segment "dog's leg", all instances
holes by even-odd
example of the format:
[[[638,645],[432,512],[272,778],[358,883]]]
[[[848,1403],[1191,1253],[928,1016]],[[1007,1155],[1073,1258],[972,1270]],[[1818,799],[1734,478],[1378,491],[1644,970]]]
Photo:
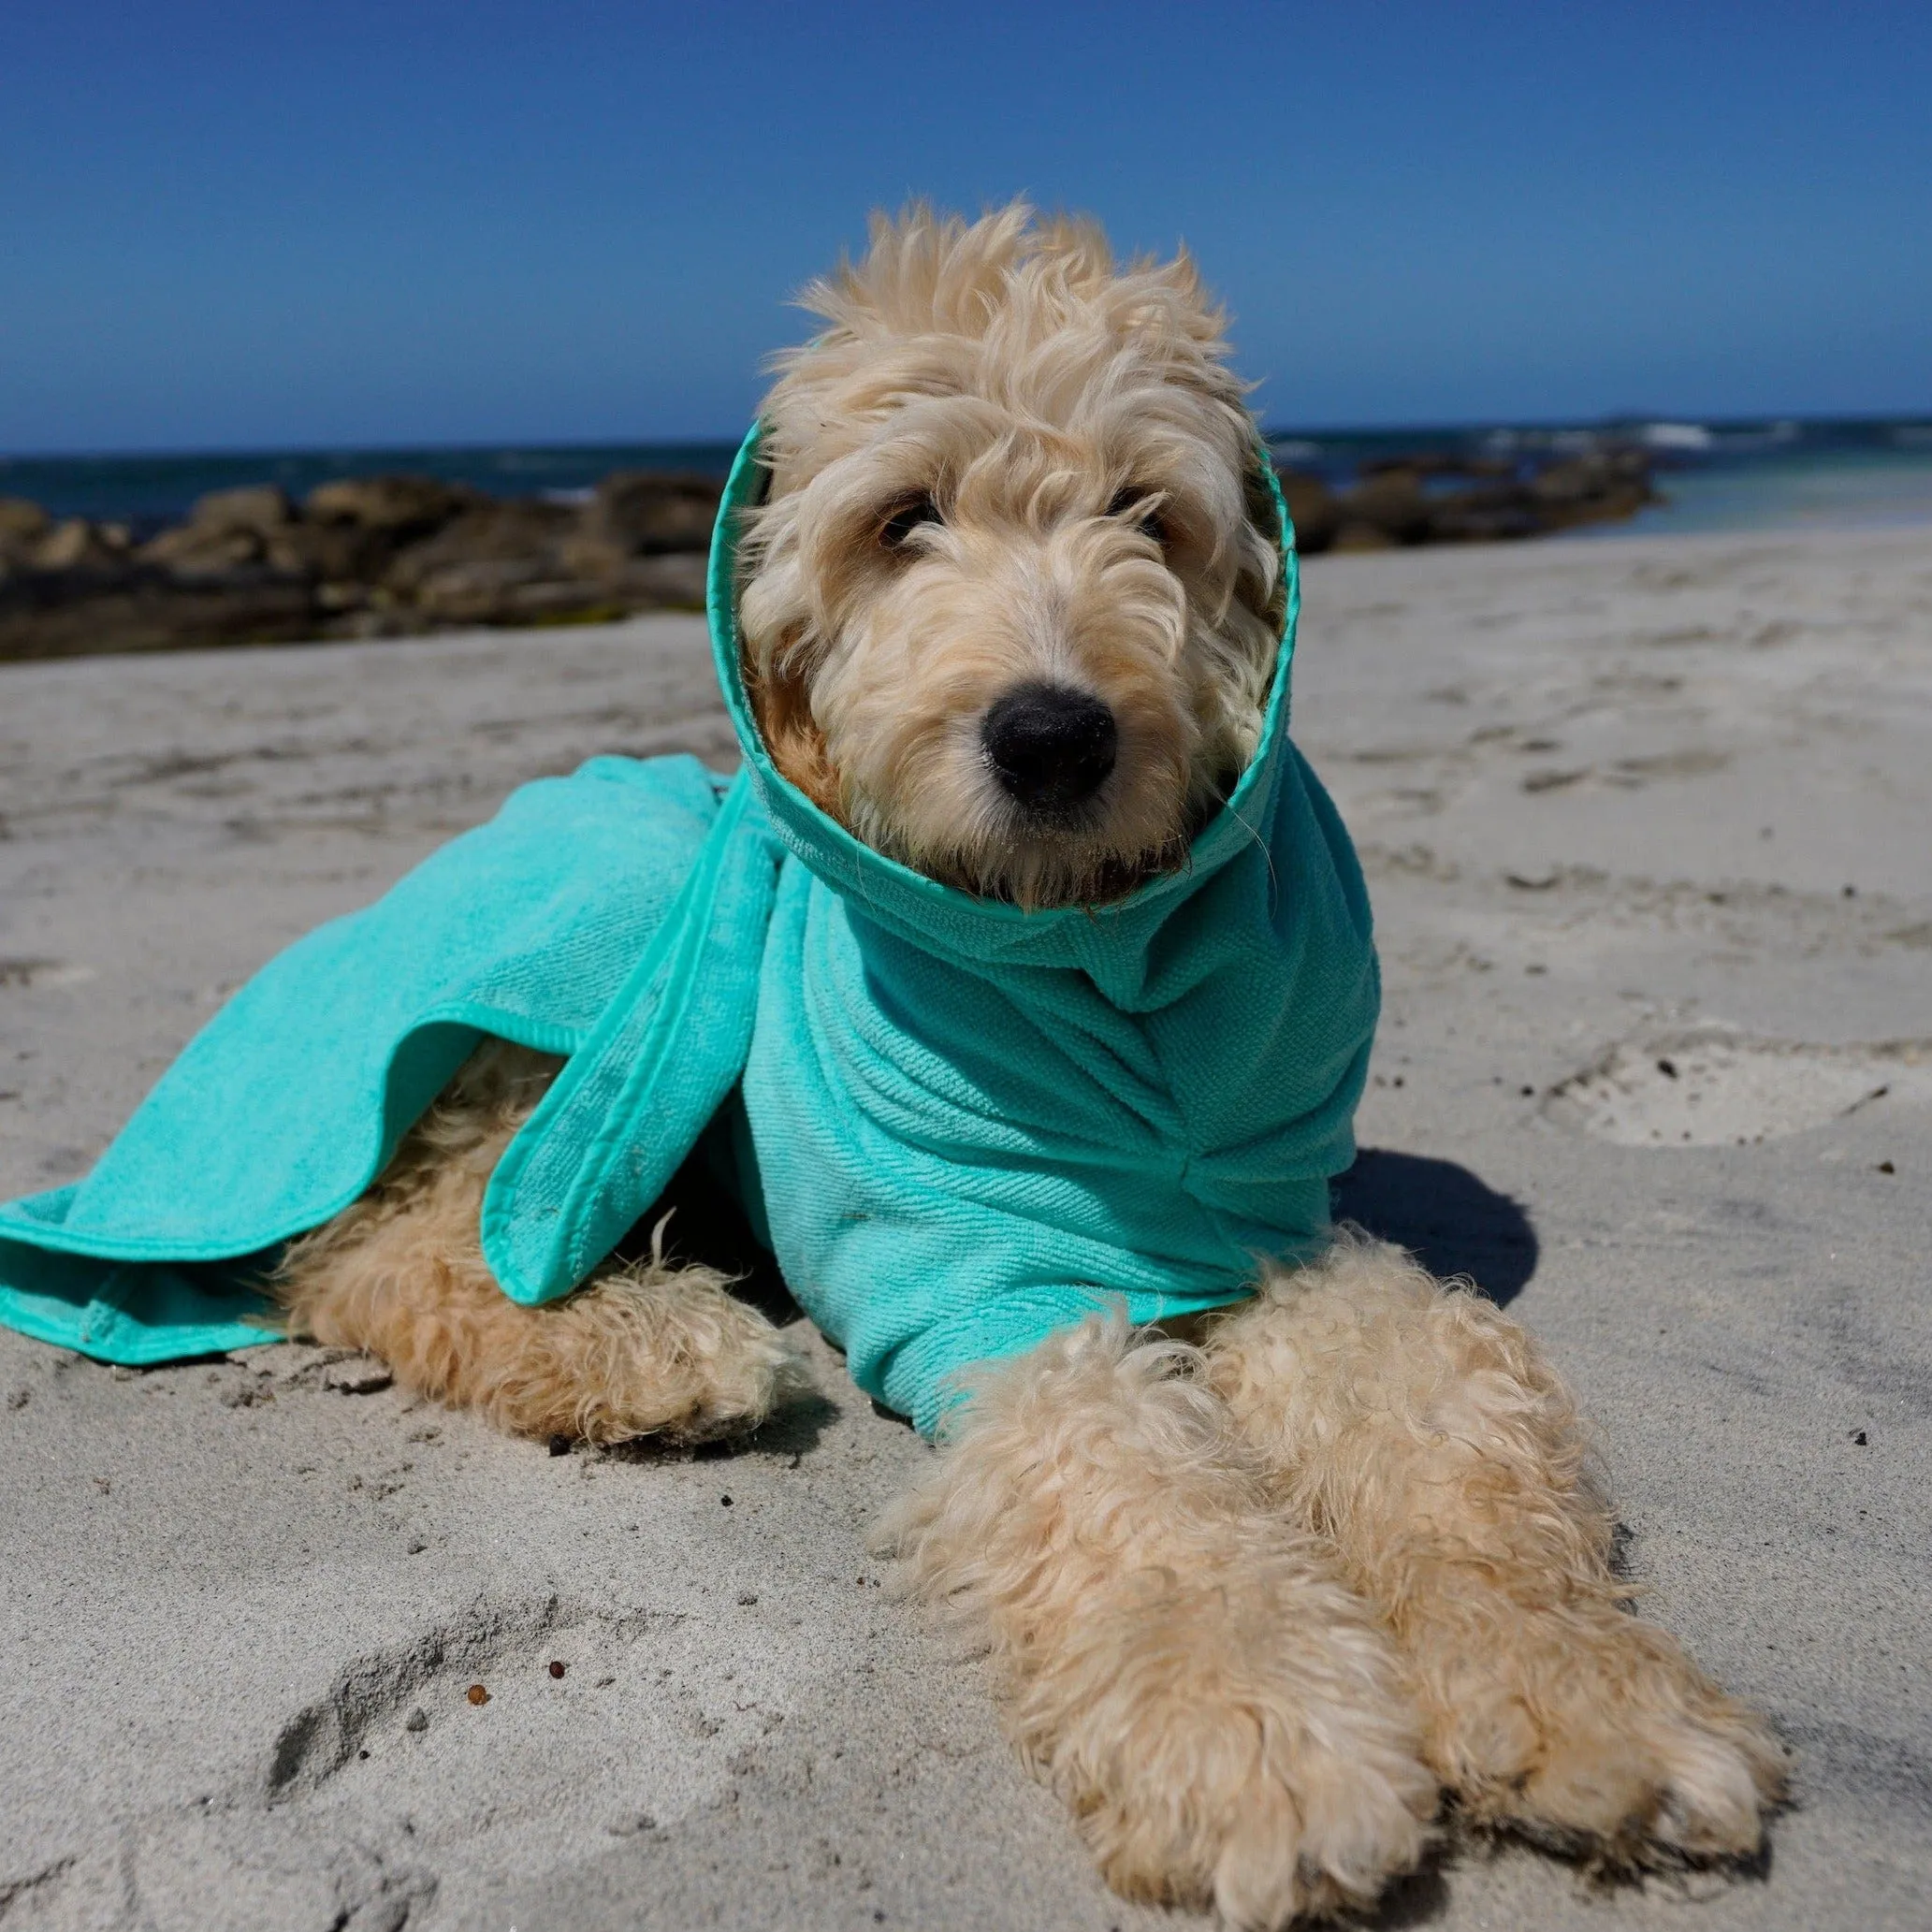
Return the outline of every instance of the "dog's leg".
[[[1471,1815],[1623,1864],[1750,1854],[1761,1843],[1761,1816],[1783,1786],[1783,1756],[1761,1720],[1704,1678],[1666,1632],[1628,1613],[1611,1563],[1612,1515],[1585,1473],[1585,1441],[1569,1393],[1527,1331],[1470,1292],[1445,1288],[1394,1248],[1349,1236],[1316,1267],[1271,1274],[1257,1299],[1222,1320],[1206,1343],[1210,1376],[1268,1466],[1290,1520],[1315,1524],[1336,1542],[1353,1585],[1380,1608],[1411,1661],[1429,1728],[1429,1760]]]
[[[1419,1760],[1420,1729],[1394,1647],[1318,1541],[1286,1527],[1221,1402],[1200,1380],[1198,1354],[1173,1342],[1148,1341],[1097,1317],[981,1374],[934,1471],[881,1524],[880,1544],[902,1557],[920,1593],[958,1612],[993,1649],[1011,1729],[1027,1757],[1072,1807],[1109,1881],[1126,1895],[1215,1906],[1239,1927],[1278,1927],[1298,1912],[1369,1898],[1423,1851],[1438,1783]]]
[[[488,1177],[506,1144],[547,1087],[558,1062],[500,1044],[475,1054],[408,1137],[375,1186],[336,1219],[289,1245],[272,1286],[291,1332],[378,1354],[408,1387],[454,1405],[473,1408],[511,1433],[609,1442],[655,1433],[686,1440],[755,1428],[802,1376],[798,1358],[764,1315],[732,1296],[714,1270],[660,1262],[611,1266],[565,1300],[541,1307],[518,1306],[501,1292],[483,1261],[478,1217]]]

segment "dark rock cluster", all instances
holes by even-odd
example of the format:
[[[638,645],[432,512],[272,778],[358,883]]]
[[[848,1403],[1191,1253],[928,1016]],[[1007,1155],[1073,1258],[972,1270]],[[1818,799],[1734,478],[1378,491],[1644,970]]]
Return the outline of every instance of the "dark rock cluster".
[[[298,504],[274,485],[225,490],[200,499],[187,521],[139,543],[125,526],[74,518],[56,524],[35,503],[0,498],[0,660],[318,638],[401,635],[458,627],[597,621],[648,609],[702,606],[705,556],[721,486],[710,476],[614,472],[583,505],[499,498],[425,477],[387,476],[327,483]]]
[[[600,621],[650,609],[702,607],[706,550],[721,486],[705,475],[619,472],[607,475],[583,505],[503,498],[425,477],[396,475],[328,482],[298,504],[272,484],[225,490],[200,499],[188,520],[139,543],[125,525],[76,518],[55,523],[34,502],[0,498],[0,661],[216,645],[410,634],[444,629]],[[1644,451],[1612,446],[1529,465],[1432,452],[1375,459],[1342,489],[1306,472],[1284,468],[1281,476],[1302,553],[1527,537],[1631,514],[1656,498]]]
[[[1613,445],[1532,463],[1437,452],[1392,456],[1363,463],[1351,486],[1338,490],[1320,476],[1286,467],[1279,472],[1301,554],[1385,548],[1402,545],[1520,539],[1630,516],[1660,498],[1651,482],[1651,458],[1641,447]]]

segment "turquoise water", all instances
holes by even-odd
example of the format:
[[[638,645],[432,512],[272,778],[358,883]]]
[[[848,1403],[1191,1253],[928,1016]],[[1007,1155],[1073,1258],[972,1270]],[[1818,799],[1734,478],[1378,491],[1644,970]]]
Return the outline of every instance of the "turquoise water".
[[[1596,526],[1575,534],[1598,540],[1620,535],[1765,530],[1846,530],[1932,525],[1932,450],[1903,449],[1828,452],[1758,462],[1676,468],[1660,472],[1654,480],[1669,501],[1649,508],[1625,524]]]
[[[1680,531],[1872,528],[1932,524],[1932,419],[1899,418],[1734,423],[1638,420],[1576,426],[1465,426],[1271,432],[1280,458],[1345,486],[1362,461],[1421,451],[1528,466],[1613,442],[1643,442],[1657,460],[1656,483],[1667,500],[1625,523],[1578,532],[1586,540]],[[179,518],[206,491],[262,482],[278,482],[295,497],[335,478],[407,471],[470,484],[496,494],[578,498],[612,469],[690,470],[723,477],[735,444],[719,442],[683,444],[625,443],[541,447],[450,447],[57,458],[0,457],[0,496],[27,496],[56,515],[130,522],[141,534]]]

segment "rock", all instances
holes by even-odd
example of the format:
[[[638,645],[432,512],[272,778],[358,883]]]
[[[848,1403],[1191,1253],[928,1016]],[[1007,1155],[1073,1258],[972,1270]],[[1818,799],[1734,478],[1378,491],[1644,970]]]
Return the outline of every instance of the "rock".
[[[1336,552],[1357,552],[1387,549],[1394,546],[1395,539],[1379,526],[1360,520],[1344,518],[1337,526],[1331,546]]]
[[[1563,528],[1578,523],[1625,517],[1656,499],[1647,462],[1636,451],[1597,452],[1546,467],[1529,482],[1529,494],[1544,514],[1544,528]]]
[[[591,529],[581,524],[564,535],[556,550],[558,563],[571,577],[606,583],[619,577],[632,561],[632,553]]]
[[[1541,533],[1548,526],[1526,500],[1521,488],[1463,492],[1439,498],[1431,505],[1428,542],[1436,543],[1514,541]]]
[[[140,561],[188,577],[219,577],[262,560],[266,547],[262,532],[247,527],[205,526],[193,521],[161,532],[138,550]]]
[[[296,514],[287,494],[277,485],[257,485],[205,494],[195,502],[189,519],[190,526],[211,532],[237,530],[252,531],[265,536],[289,523]]]
[[[16,573],[0,581],[0,661],[131,651],[289,641],[316,636],[322,628],[310,587],[298,580],[242,573],[224,578],[177,579],[157,569],[136,565],[109,577],[88,571]]]
[[[51,573],[119,574],[126,562],[125,548],[115,546],[99,529],[82,517],[65,519],[42,536],[28,553],[27,561],[34,570]]]
[[[410,545],[385,576],[391,588],[406,593],[436,573],[451,565],[482,562],[538,562],[546,560],[576,525],[575,514],[567,507],[535,500],[486,502],[464,510],[432,538]]]
[[[393,1383],[392,1372],[386,1364],[375,1358],[358,1354],[348,1358],[323,1366],[320,1377],[323,1387],[341,1393],[356,1395],[374,1393],[388,1388]]]
[[[1649,458],[1641,450],[1613,445],[1542,462],[1538,467],[1438,451],[1377,458],[1361,466],[1358,482],[1337,501],[1336,548],[1380,547],[1387,544],[1453,543],[1518,540],[1630,514],[1655,499],[1649,481]]]
[[[1333,546],[1339,521],[1335,496],[1322,478],[1306,472],[1278,468],[1277,472],[1284,498],[1295,530],[1297,550],[1303,555],[1315,555]]]
[[[608,588],[630,609],[677,608],[702,612],[705,603],[708,552],[684,553],[640,557],[630,561]]]
[[[295,514],[287,494],[275,485],[259,485],[207,493],[196,501],[186,522],[159,533],[138,550],[139,560],[186,577],[202,578],[219,577],[264,560],[270,542],[291,526]]]
[[[367,585],[353,581],[326,581],[316,585],[315,595],[318,609],[333,615],[364,611],[373,603],[375,595]],[[332,629],[327,634],[336,634]]]
[[[486,501],[467,509],[435,534],[400,549],[381,580],[381,594],[421,619],[439,625],[522,625],[609,620],[637,610],[667,606],[702,607],[710,533],[719,490],[709,478],[617,475],[582,513],[540,500]]]
[[[1420,472],[1414,467],[1388,467],[1360,480],[1338,501],[1337,511],[1342,526],[1363,525],[1379,530],[1394,544],[1412,545],[1426,542],[1431,530],[1431,505],[1422,489]]]
[[[443,562],[432,568],[410,570],[403,586],[415,610],[453,624],[487,624],[507,621],[514,607],[515,593],[544,579],[545,568],[543,559],[510,557]]]
[[[317,487],[305,500],[304,515],[312,521],[323,524],[345,524],[385,532],[400,542],[424,537],[443,528],[466,512],[482,508],[492,501],[481,491],[423,476],[398,475],[341,480]]]
[[[402,551],[382,579],[385,589],[425,613],[452,623],[493,623],[517,621],[516,611],[530,608],[528,599],[520,605],[516,594],[535,584],[568,583],[573,575],[558,552],[577,525],[576,514],[565,506],[528,500],[489,503],[466,510],[435,535]],[[577,601],[591,601],[587,589]]]
[[[1418,476],[1463,475],[1484,477],[1506,477],[1513,474],[1513,466],[1508,460],[1466,456],[1448,451],[1422,450],[1367,459],[1359,463],[1358,473],[1364,478],[1390,472],[1411,472]]]
[[[348,522],[320,523],[305,520],[292,523],[267,535],[264,555],[273,570],[338,587],[371,584],[382,577],[396,554],[397,545],[391,531]]]
[[[24,559],[45,535],[51,524],[48,515],[38,504],[25,499],[0,497],[0,564]]]
[[[608,620],[655,607],[700,608],[719,485],[705,477],[620,474],[583,509],[536,500],[499,501],[475,490],[411,475],[346,480],[317,488],[298,512],[276,486],[215,493],[199,501],[189,519],[131,553],[118,531],[77,522],[52,530],[35,505],[10,506],[4,527],[32,549],[16,562],[0,553],[0,660],[341,636],[405,635],[465,625],[541,625]]]
[[[719,480],[699,474],[616,472],[603,478],[585,515],[585,534],[624,557],[708,551],[721,490]]]

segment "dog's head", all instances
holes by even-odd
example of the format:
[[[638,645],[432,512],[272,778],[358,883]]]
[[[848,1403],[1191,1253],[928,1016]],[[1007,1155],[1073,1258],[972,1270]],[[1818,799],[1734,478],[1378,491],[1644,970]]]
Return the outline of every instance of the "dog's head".
[[[783,775],[860,837],[907,864],[968,892],[1036,908],[1100,901],[1175,864],[1257,748],[1283,615],[1278,523],[1242,387],[1227,368],[1222,321],[1187,258],[1116,266],[1099,228],[1012,206],[970,224],[920,208],[874,223],[868,254],[806,292],[827,329],[787,356],[762,414],[771,488],[744,545],[740,604],[746,680],[768,751]]]

